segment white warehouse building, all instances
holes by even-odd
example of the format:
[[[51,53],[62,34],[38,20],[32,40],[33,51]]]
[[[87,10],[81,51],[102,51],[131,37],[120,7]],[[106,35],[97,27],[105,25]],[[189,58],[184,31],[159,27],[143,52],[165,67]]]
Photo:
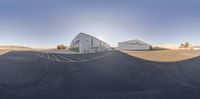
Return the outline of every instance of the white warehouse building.
[[[107,51],[111,49],[110,45],[109,45],[103,41],[102,41],[97,38],[87,34],[83,33],[79,33],[72,41],[70,45],[70,47],[71,51],[75,51],[81,53],[93,53]]]
[[[144,42],[136,39],[137,40],[132,40],[121,42],[118,43],[118,49],[121,50],[127,51],[136,50],[150,50],[151,49],[151,45]]]

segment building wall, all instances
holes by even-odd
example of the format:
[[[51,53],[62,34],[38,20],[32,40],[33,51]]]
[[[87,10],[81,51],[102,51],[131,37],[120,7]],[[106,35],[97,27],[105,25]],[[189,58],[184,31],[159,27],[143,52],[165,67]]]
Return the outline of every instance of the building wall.
[[[119,42],[119,48],[117,49],[122,50],[150,50],[150,45],[144,44],[133,44],[125,43],[121,42],[120,44]]]
[[[70,44],[70,49],[73,51],[79,52],[80,48],[80,44],[81,40],[80,42],[80,36],[76,36],[72,41]]]
[[[71,47],[73,50],[73,47],[77,47],[76,41],[77,42],[79,41],[78,47],[79,49],[79,53],[92,53],[105,51],[109,49],[110,47],[109,45],[102,41],[92,36],[82,33],[81,33],[73,39],[71,43]]]

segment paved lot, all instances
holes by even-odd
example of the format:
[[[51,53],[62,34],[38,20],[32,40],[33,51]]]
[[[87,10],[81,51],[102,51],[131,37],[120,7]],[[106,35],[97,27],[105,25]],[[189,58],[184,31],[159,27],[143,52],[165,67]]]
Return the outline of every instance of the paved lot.
[[[89,61],[96,60],[100,58],[105,57],[113,53],[114,52],[104,52],[98,53],[82,54],[68,54],[54,53],[50,53],[46,52],[44,53],[37,53],[38,56],[54,61],[61,62],[71,62],[69,63],[74,62],[72,63],[77,62],[84,62]]]
[[[147,61],[134,57],[129,56],[123,53],[116,51],[113,52],[85,55],[73,55],[69,56],[67,55],[47,53],[29,52],[10,52],[6,54],[0,56],[0,99],[196,99],[200,98],[200,58],[198,57],[193,59],[177,62],[166,63],[152,62]],[[55,60],[57,56],[58,60]],[[70,59],[72,61],[67,61]],[[91,59],[93,60],[86,60]]]

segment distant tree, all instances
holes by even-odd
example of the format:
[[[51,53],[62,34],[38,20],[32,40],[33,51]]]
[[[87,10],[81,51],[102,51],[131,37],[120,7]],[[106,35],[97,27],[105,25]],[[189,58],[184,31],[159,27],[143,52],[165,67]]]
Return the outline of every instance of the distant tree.
[[[64,44],[60,44],[58,45],[57,46],[58,51],[59,50],[63,49],[67,49],[66,45],[65,47]]]
[[[185,48],[189,48],[190,47],[190,43],[188,42],[185,43]]]
[[[181,44],[180,48],[188,48],[192,45],[188,42],[184,43],[186,44],[182,43]]]
[[[61,49],[66,49],[66,45],[65,47],[64,44],[61,44]]]
[[[181,44],[180,48],[184,48],[185,46],[185,44],[181,43]]]
[[[59,45],[57,45],[57,49],[60,50],[61,48],[61,46]]]

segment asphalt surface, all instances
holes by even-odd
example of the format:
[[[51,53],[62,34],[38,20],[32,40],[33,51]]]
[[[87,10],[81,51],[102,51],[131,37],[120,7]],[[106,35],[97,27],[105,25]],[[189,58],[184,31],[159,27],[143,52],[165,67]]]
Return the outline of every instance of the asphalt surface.
[[[27,52],[11,52],[0,56],[0,99],[200,99],[200,57],[189,60],[177,62],[169,63],[159,63],[147,61],[134,57],[132,57],[118,51],[104,53],[79,55],[66,55],[51,53]]]

